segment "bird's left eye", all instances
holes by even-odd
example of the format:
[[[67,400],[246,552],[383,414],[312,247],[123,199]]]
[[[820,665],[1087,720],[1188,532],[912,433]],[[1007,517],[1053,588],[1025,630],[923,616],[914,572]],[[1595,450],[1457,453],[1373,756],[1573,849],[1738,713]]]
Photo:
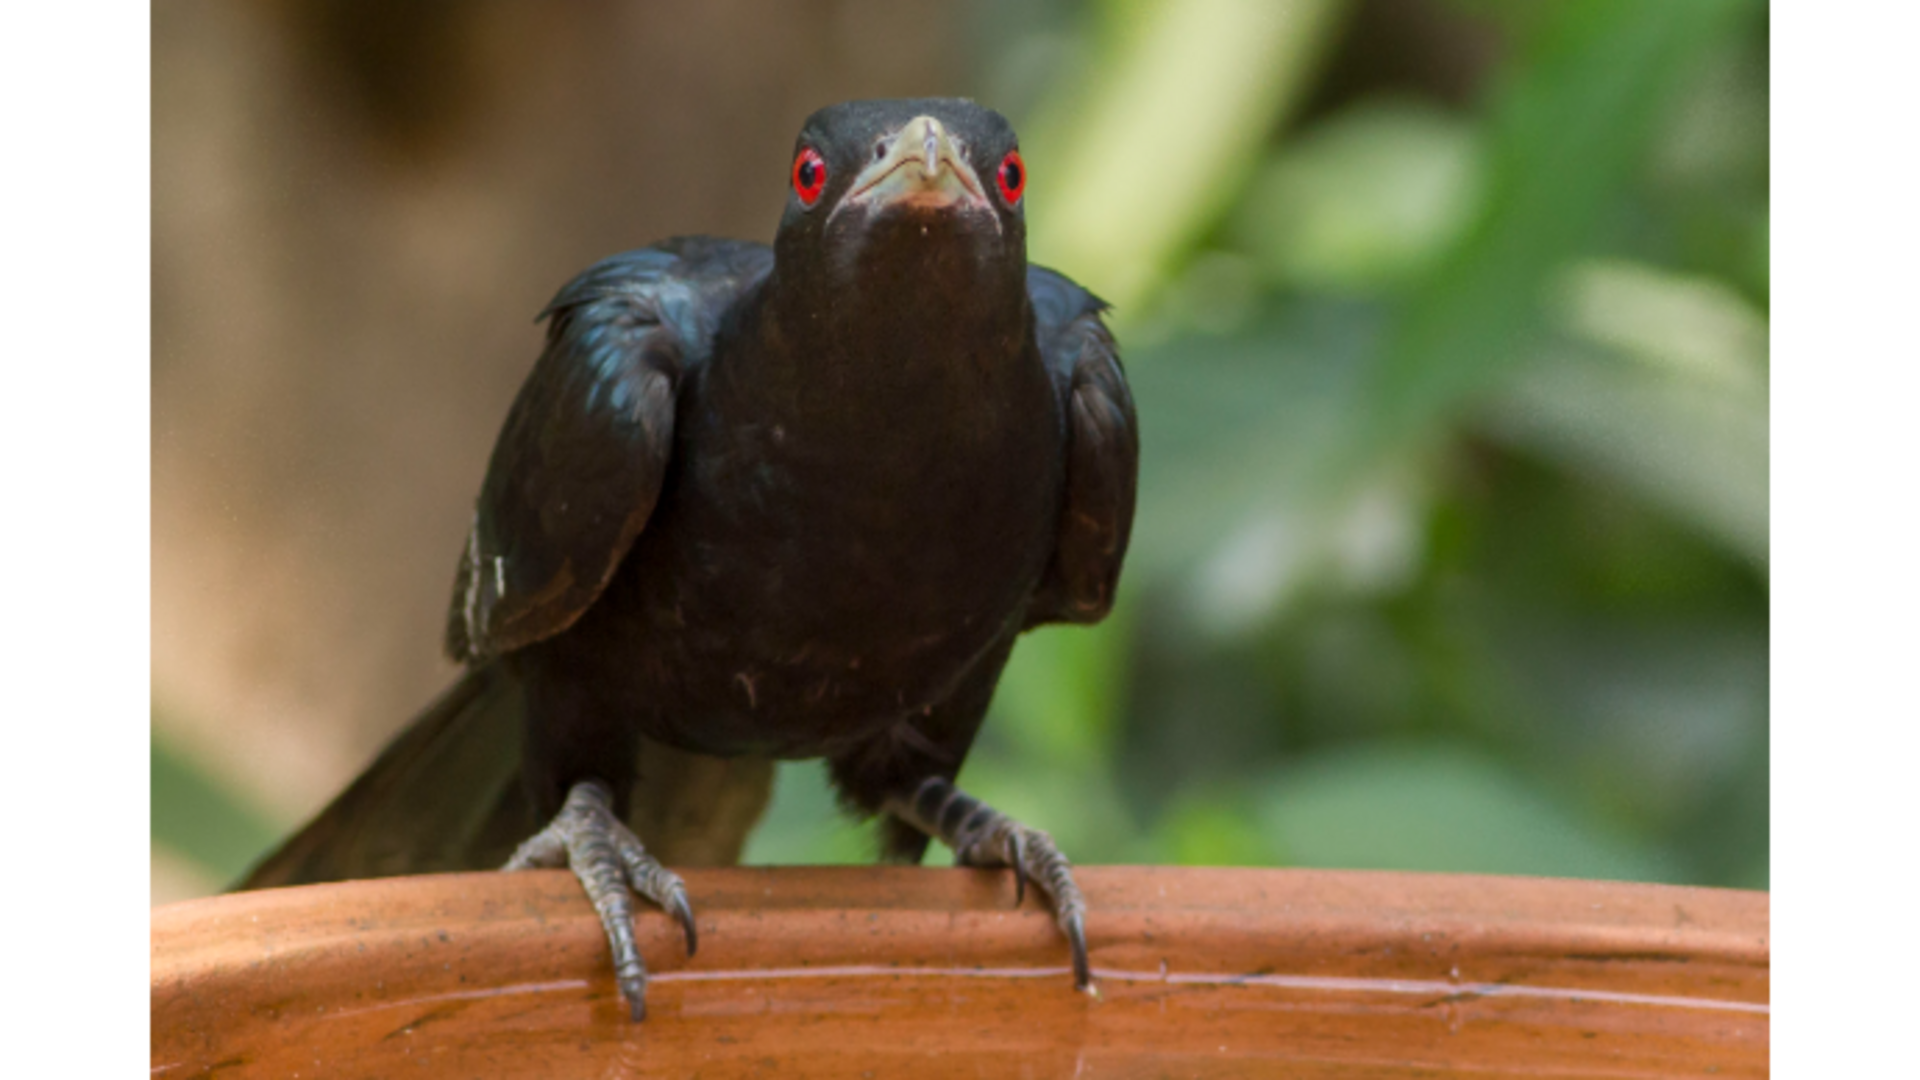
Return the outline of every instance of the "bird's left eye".
[[[1026,173],[1021,156],[1017,150],[1009,152],[1000,164],[997,174],[998,188],[1004,200],[1010,205],[1017,203],[1023,193],[1026,180]]]
[[[792,174],[792,186],[803,205],[810,208],[818,201],[825,187],[827,176],[827,167],[821,155],[809,146],[801,150],[794,162]]]

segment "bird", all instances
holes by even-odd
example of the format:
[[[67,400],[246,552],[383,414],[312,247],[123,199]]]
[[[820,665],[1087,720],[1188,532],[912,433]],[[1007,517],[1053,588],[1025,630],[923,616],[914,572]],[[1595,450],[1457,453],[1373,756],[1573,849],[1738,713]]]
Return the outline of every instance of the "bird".
[[[936,838],[965,866],[1006,868],[1044,892],[1068,946],[1076,988],[1090,989],[1084,899],[1056,842],[958,788],[955,782],[1019,635],[1039,625],[1096,623],[1111,611],[1133,523],[1139,447],[1135,409],[1102,299],[1026,256],[1027,170],[1011,123],[965,98],[845,101],[813,112],[797,135],[773,244],[687,235],[610,257],[579,274],[541,311],[546,342],[500,429],[458,561],[444,645],[464,671],[336,800],[235,886],[243,888],[470,869],[571,868],[600,917],[630,1017],[644,1019],[647,972],[632,934],[637,897],[653,901],[680,923],[689,956],[699,944],[691,902],[674,866],[733,863],[767,802],[775,760],[822,759],[846,810],[877,819],[881,858],[917,864]]]

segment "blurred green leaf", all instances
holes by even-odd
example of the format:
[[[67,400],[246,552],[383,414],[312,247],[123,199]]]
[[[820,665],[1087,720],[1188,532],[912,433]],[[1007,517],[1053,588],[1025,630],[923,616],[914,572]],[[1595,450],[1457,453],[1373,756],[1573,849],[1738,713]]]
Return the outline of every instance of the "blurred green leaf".
[[[1270,314],[1233,336],[1180,335],[1149,347],[1150,361],[1130,371],[1149,455],[1143,452],[1139,510],[1129,565],[1133,589],[1174,578],[1198,627],[1234,634],[1259,624],[1311,589],[1337,588],[1362,593],[1395,587],[1409,579],[1420,558],[1431,463],[1404,456],[1376,458],[1370,473],[1332,480],[1346,466],[1353,417],[1362,411],[1366,360],[1375,350],[1386,314],[1379,305],[1311,300],[1270,306]]]
[[[1767,397],[1764,391],[1736,395],[1633,367],[1568,357],[1538,368],[1486,411],[1489,430],[1514,445],[1532,449],[1579,472],[1615,480],[1765,569],[1769,550]]]
[[[1510,612],[1500,630],[1500,647],[1525,688],[1555,721],[1542,745],[1557,750],[1558,773],[1582,781],[1589,803],[1623,826],[1659,831],[1736,783],[1754,745],[1766,741],[1766,641],[1743,624],[1703,619],[1652,627],[1589,615],[1578,622],[1530,617],[1523,623]]]
[[[1420,870],[1659,881],[1673,880],[1677,869],[1671,860],[1592,827],[1557,801],[1491,761],[1462,748],[1416,744],[1322,752],[1304,759],[1272,778],[1260,810],[1270,841],[1291,865],[1333,868]]]
[[[1486,408],[1487,428],[1514,445],[1527,447],[1582,473],[1615,481],[1765,569],[1769,546],[1769,450],[1765,320],[1731,289],[1708,282],[1627,264],[1591,264],[1571,274],[1563,311],[1570,331],[1603,349],[1570,345],[1548,349],[1545,358]]]
[[[1375,344],[1384,313],[1376,306],[1315,301],[1279,306],[1233,337],[1181,335],[1137,351],[1144,359],[1128,369],[1140,416],[1142,451],[1139,504],[1124,590],[1176,573],[1186,573],[1217,552],[1235,531],[1293,508],[1319,486],[1318,478],[1335,463],[1356,405],[1363,360]]]
[[[1764,190],[1767,169],[1769,96],[1766,53],[1742,40],[1723,37],[1713,44],[1675,97],[1667,121],[1658,137],[1650,165],[1654,181],[1662,187],[1678,188],[1712,197],[1741,199]]]
[[[1421,436],[1462,402],[1490,389],[1528,357],[1523,338],[1538,328],[1542,291],[1558,264],[1583,253],[1635,167],[1647,154],[1675,84],[1721,36],[1748,0],[1569,0],[1549,6],[1545,24],[1492,105],[1486,211],[1476,227],[1412,298],[1375,374],[1357,447],[1363,455]]]
[[[1030,205],[1047,208],[1033,218],[1030,249],[1034,261],[1065,269],[1126,312],[1146,297],[1166,272],[1167,263],[1223,212],[1244,181],[1277,118],[1296,100],[1320,53],[1327,47],[1343,4],[1337,0],[1129,0],[1106,5],[1107,31],[1086,85],[1063,90],[1027,124],[1023,144],[1032,167]]]
[[[1754,223],[1750,234],[1746,239],[1746,265],[1742,268],[1752,276],[1763,296],[1770,291],[1770,220],[1767,208],[1763,207]]]
[[[1125,685],[1124,650],[1129,635],[1124,608],[1093,627],[1059,626],[1045,628],[1024,634],[997,687],[992,708],[1021,752],[1064,765],[1107,760]]]
[[[785,761],[778,763],[772,798],[757,827],[750,835],[741,862],[752,865],[825,865],[870,863],[878,852],[877,837],[871,823],[855,822],[839,808],[824,761]]]
[[[235,879],[280,839],[259,811],[245,804],[207,770],[156,737],[151,741],[151,840],[197,865],[209,878],[225,883]]]
[[[1259,827],[1258,817],[1245,805],[1245,800],[1216,790],[1201,794],[1189,794],[1173,803],[1161,816],[1156,831],[1159,858],[1181,865],[1220,866],[1263,866],[1274,862],[1273,845]]]
[[[1241,244],[1256,255],[1271,279],[1281,284],[1333,292],[1362,292],[1400,285],[1423,272],[1459,238],[1477,210],[1485,164],[1470,120],[1423,103],[1392,102],[1362,105],[1318,124],[1282,148],[1251,186],[1236,230]]]
[[[1575,265],[1561,277],[1556,315],[1570,333],[1610,348],[1646,366],[1728,394],[1764,395],[1766,387],[1768,330],[1765,316],[1731,288],[1713,280],[1620,260],[1592,260]]]

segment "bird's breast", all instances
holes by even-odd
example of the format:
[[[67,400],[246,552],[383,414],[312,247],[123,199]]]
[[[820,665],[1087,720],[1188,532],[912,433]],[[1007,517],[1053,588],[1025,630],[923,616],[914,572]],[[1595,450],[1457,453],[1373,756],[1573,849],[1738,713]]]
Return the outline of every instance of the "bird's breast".
[[[676,448],[678,470],[622,575],[636,585],[632,616],[644,627],[646,664],[685,701],[675,734],[709,752],[816,754],[828,745],[869,734],[942,699],[976,659],[1015,627],[1050,554],[1059,497],[1061,440],[1050,388],[1036,360],[1030,372],[976,373],[953,378],[897,379],[845,391],[836,398],[772,392],[747,400],[695,396]]]

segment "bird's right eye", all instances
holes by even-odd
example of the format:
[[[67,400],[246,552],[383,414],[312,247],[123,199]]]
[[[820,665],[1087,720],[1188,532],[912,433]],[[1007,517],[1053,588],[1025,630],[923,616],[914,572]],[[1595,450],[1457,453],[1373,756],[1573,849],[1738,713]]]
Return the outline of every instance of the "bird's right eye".
[[[818,201],[825,187],[827,176],[827,167],[821,155],[811,147],[802,149],[796,157],[792,171],[792,186],[803,205],[810,208]]]

